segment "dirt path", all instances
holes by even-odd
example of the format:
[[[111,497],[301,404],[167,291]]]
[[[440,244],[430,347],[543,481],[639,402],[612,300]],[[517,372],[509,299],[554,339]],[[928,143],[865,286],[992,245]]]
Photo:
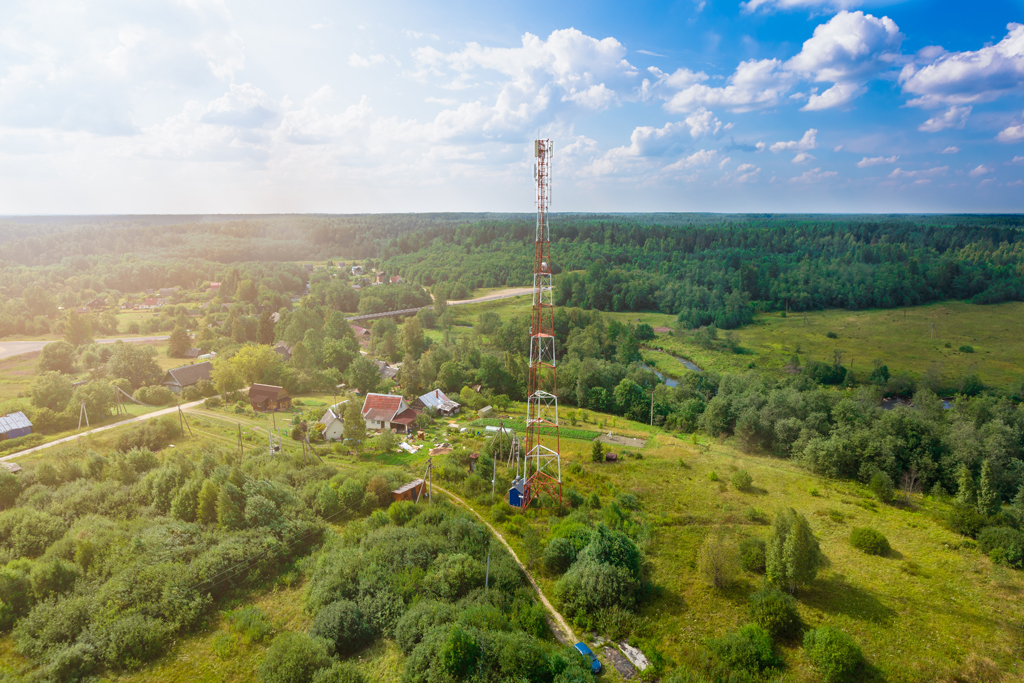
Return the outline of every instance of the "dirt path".
[[[60,340],[44,340],[40,341],[8,341],[0,342],[0,360],[28,353],[41,351],[46,344]],[[150,336],[148,337],[128,337],[120,339],[98,339],[95,343],[102,344],[109,344],[119,341],[142,343],[143,342],[162,341],[169,338],[166,336]]]
[[[82,437],[96,433],[170,414],[177,413],[178,405],[142,415],[134,418],[95,428],[81,433],[66,437],[31,448],[2,457],[0,461],[7,461],[58,445],[75,441]],[[186,410],[201,404],[203,400],[181,404],[181,409]]]
[[[571,646],[579,642],[565,619],[553,606],[546,597],[524,564],[520,560],[515,552],[499,531],[494,527],[462,499],[438,485],[438,490],[446,494],[468,509],[483,522],[486,526],[507,549],[517,564],[521,567],[545,608],[549,611],[554,621],[555,628],[553,630],[560,641]]]

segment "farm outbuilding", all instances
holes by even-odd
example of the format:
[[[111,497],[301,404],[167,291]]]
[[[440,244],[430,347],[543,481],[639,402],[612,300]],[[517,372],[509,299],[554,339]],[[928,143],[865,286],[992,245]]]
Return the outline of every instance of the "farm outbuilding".
[[[183,389],[189,386],[193,386],[203,380],[209,381],[213,367],[211,362],[200,362],[172,369],[167,372],[160,383],[176,394],[180,393]]]
[[[527,481],[524,477],[519,477],[514,479],[508,493],[509,496],[508,501],[511,506],[521,508],[525,496]]]
[[[414,405],[420,408],[433,408],[442,416],[449,417],[458,413],[461,405],[447,397],[444,392],[439,389],[436,389],[417,398]]]
[[[319,422],[324,426],[323,436],[326,441],[335,441],[339,440],[343,437],[344,425],[343,418],[336,412],[338,405],[328,409]]]
[[[420,498],[424,497],[424,480],[417,478],[399,488],[392,491],[393,502],[405,501],[415,502]]]
[[[249,391],[249,398],[252,409],[258,412],[274,412],[284,410],[289,410],[291,407],[291,397],[283,387],[271,385],[257,384],[252,384]]]
[[[32,424],[23,412],[19,411],[0,417],[0,440],[12,439],[31,434],[32,430]]]

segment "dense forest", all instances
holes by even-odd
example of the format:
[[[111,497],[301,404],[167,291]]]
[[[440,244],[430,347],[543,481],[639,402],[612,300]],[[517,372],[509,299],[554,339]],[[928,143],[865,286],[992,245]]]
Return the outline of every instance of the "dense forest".
[[[1019,217],[941,216],[871,216],[643,214],[600,215],[556,214],[552,217],[553,266],[558,278],[558,304],[609,311],[655,310],[676,315],[684,329],[712,324],[724,330],[747,324],[757,310],[789,310],[889,308],[946,299],[991,303],[1024,299],[1024,251]],[[477,288],[529,284],[534,223],[532,216],[483,214],[421,214],[417,215],[146,217],[14,220],[0,221],[0,334],[45,332],[57,306],[75,306],[103,294],[122,295],[160,287],[198,288],[207,282],[230,277],[227,263],[242,267],[255,285],[257,302],[278,308],[308,282],[303,272],[286,262],[339,258],[359,259],[448,299],[462,298]],[[355,294],[345,310],[378,310],[359,304]]]

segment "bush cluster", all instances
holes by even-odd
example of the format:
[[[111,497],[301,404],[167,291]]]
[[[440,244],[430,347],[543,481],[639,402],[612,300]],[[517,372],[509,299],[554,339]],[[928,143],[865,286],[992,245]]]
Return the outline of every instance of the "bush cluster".
[[[851,530],[850,538],[850,542],[852,546],[868,554],[885,556],[891,553],[891,547],[886,537],[880,532],[874,529],[865,527],[856,527]]]

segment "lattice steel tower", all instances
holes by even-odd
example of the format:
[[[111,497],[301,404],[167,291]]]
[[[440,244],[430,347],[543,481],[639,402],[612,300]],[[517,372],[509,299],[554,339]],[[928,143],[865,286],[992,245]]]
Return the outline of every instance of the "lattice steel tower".
[[[523,510],[544,490],[561,503],[561,479],[555,348],[553,288],[548,214],[551,191],[550,161],[553,153],[553,143],[546,139],[534,142],[537,213],[533,286],[533,301],[530,334],[528,398],[527,411],[527,442],[524,463],[524,475],[527,479],[523,501]]]

